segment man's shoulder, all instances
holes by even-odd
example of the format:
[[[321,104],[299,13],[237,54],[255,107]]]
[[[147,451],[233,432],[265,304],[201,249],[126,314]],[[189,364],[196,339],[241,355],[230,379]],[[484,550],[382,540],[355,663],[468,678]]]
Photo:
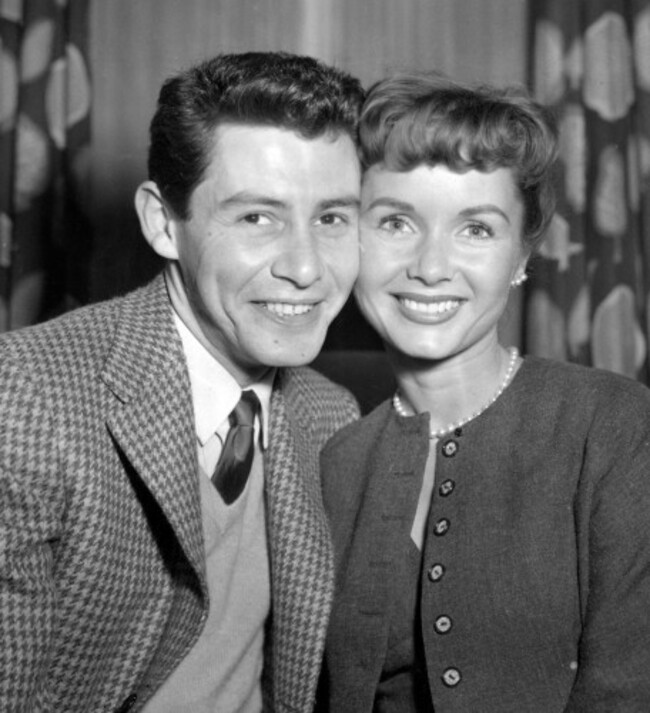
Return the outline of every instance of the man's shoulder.
[[[288,408],[306,418],[334,418],[344,424],[359,417],[359,409],[357,401],[350,391],[309,367],[305,366],[283,368],[279,370],[277,383],[284,396]]]
[[[20,361],[34,362],[65,361],[65,353],[75,354],[79,350],[82,344],[87,345],[108,340],[114,323],[119,312],[120,297],[81,307],[44,322],[5,333],[0,336],[0,349],[6,355],[12,355]]]
[[[319,400],[324,399],[344,400],[356,403],[353,395],[348,389],[332,380],[316,370],[308,366],[288,367],[279,369],[279,378],[285,391],[290,394],[299,393],[309,397],[315,397]]]
[[[103,361],[111,347],[118,324],[130,305],[133,312],[139,312],[138,303],[148,300],[147,294],[152,288],[151,284],[125,294],[78,308],[42,323],[8,332],[0,335],[0,360],[16,365],[22,369],[27,369],[35,375],[42,371],[44,375],[78,370],[89,364],[96,364]]]
[[[344,393],[351,393],[344,387],[310,366],[300,366],[298,367],[286,367],[281,369],[285,378],[294,382],[300,388],[331,392]]]

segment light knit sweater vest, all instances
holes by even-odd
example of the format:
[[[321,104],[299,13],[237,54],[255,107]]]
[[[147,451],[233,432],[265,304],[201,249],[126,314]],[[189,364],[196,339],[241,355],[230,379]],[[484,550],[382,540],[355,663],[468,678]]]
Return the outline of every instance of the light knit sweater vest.
[[[215,713],[223,711],[242,713],[259,713],[262,707],[260,681],[263,659],[264,624],[270,608],[269,563],[265,525],[262,456],[257,453],[246,488],[240,497],[229,507],[224,504],[205,473],[199,473],[210,609],[206,623],[198,641],[170,677],[145,707],[146,713]]]

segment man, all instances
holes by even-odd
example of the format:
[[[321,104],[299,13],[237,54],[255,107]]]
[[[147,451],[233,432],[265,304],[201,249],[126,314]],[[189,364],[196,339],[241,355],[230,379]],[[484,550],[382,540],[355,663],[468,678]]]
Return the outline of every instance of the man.
[[[152,123],[148,181],[137,189],[136,205],[145,239],[167,262],[163,275],[130,295],[73,312],[55,321],[5,336],[0,342],[0,711],[254,711],[265,710],[308,711],[313,701],[332,589],[330,541],[322,508],[317,464],[319,448],[334,431],[358,415],[352,396],[309,369],[299,368],[317,356],[329,325],[349,294],[358,266],[357,226],[359,170],[354,138],[362,92],[357,80],[311,59],[276,52],[218,56],[165,82]]]

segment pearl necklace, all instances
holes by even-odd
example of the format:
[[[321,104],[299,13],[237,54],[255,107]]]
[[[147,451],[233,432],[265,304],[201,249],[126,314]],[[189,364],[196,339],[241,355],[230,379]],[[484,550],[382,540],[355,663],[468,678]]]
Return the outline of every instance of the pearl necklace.
[[[437,439],[460,428],[481,414],[496,401],[510,383],[514,375],[516,366],[519,356],[518,348],[512,347],[509,351],[510,357],[506,373],[502,382],[490,400],[484,404],[471,414],[455,423],[450,424],[443,428],[438,430],[431,430],[429,434],[430,439]],[[403,405],[399,395],[399,391],[396,391],[393,397],[392,403],[397,414],[402,417],[407,417],[415,415],[414,413],[409,413]]]

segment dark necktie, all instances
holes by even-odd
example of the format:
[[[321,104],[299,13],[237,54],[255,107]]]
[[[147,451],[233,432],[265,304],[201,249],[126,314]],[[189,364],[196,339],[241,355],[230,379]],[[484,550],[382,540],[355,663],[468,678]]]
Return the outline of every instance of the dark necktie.
[[[254,438],[254,422],[260,406],[257,396],[251,389],[242,392],[240,400],[229,416],[230,428],[227,434],[220,457],[212,477],[212,481],[224,501],[228,505],[235,501],[244,489],[252,465],[255,447]]]

